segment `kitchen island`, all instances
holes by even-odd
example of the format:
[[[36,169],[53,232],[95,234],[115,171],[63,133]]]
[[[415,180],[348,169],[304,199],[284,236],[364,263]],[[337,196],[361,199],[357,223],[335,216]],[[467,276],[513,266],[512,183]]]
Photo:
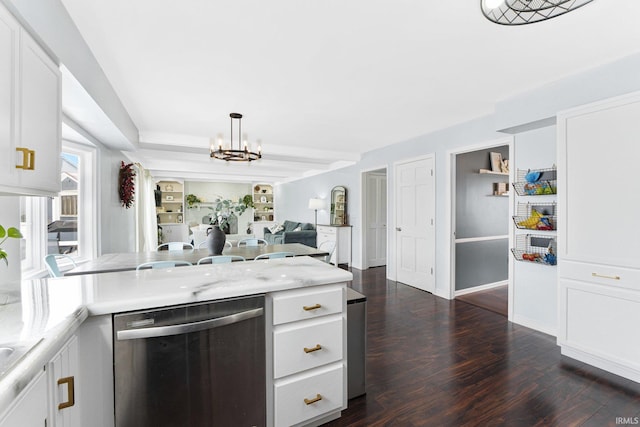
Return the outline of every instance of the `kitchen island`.
[[[290,312],[289,302],[302,300],[307,292],[327,290],[329,294],[341,289],[341,310],[327,314],[341,318],[341,328],[346,328],[344,287],[352,278],[351,273],[306,256],[251,262],[183,267],[174,269],[135,271],[59,278],[22,282],[20,294],[3,293],[11,296],[10,302],[0,307],[0,319],[3,325],[0,334],[0,346],[14,349],[12,356],[0,361],[0,421],[6,414],[6,410],[15,399],[42,370],[55,352],[71,337],[76,335],[78,343],[78,390],[82,390],[77,418],[80,425],[113,426],[113,419],[107,419],[113,411],[105,397],[113,394],[113,385],[109,378],[112,373],[112,314],[138,310],[217,300],[250,295],[265,294],[269,303],[265,309],[267,330],[267,401],[268,425],[280,425],[276,422],[279,381],[284,386],[295,382],[297,374],[309,379],[314,369],[327,370],[327,366],[282,373],[274,372],[274,366],[279,366],[273,350],[273,341],[277,339],[279,328],[293,328],[298,321],[301,327],[312,321]],[[339,363],[343,368],[339,374],[346,380],[346,344]],[[336,411],[331,411],[335,417],[346,405],[346,391]],[[304,313],[304,316],[323,316],[322,309]],[[344,332],[341,340],[347,341]],[[288,404],[280,399],[280,404]]]

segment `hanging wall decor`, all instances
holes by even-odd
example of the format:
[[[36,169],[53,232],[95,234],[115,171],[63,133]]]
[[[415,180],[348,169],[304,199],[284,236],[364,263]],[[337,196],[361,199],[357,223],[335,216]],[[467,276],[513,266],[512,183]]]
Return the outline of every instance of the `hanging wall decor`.
[[[121,165],[119,173],[119,193],[120,199],[122,206],[128,209],[133,206],[134,200],[135,186],[134,182],[135,172],[133,168],[133,163],[126,164],[121,160]]]

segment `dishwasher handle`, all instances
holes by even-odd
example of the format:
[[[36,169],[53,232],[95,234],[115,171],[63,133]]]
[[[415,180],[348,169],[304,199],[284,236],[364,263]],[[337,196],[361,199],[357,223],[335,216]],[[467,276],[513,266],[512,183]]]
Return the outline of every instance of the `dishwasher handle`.
[[[173,325],[145,328],[133,329],[117,331],[117,340],[126,340],[147,338],[168,336],[188,333],[202,331],[207,329],[211,329],[228,325],[256,317],[262,316],[264,312],[264,308],[257,308],[222,317],[189,323]]]

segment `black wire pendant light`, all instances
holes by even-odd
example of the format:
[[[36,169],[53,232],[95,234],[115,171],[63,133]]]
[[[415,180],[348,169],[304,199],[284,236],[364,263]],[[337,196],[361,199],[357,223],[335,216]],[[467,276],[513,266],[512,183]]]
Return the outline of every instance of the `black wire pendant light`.
[[[522,25],[541,21],[555,17],[576,9],[594,0],[480,0],[482,12],[487,19],[498,24],[507,25]]]
[[[222,137],[219,137],[217,148],[214,148],[213,140],[210,149],[210,157],[213,158],[227,161],[248,162],[261,159],[261,147],[259,144],[257,151],[250,151],[246,139],[242,145],[241,142],[241,126],[242,114],[238,113],[230,113],[231,123],[231,132],[229,148],[223,148]],[[233,124],[234,120],[238,120],[238,135],[237,148],[234,148],[233,133]]]

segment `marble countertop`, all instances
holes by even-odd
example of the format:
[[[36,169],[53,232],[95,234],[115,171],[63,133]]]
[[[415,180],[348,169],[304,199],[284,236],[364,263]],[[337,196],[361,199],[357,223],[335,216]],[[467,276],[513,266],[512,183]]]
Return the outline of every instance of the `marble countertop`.
[[[233,297],[350,281],[353,277],[351,273],[310,257],[289,258],[149,270],[119,272],[25,281],[20,284],[20,290],[4,291],[0,289],[0,392],[0,414],[58,350],[88,316],[107,314]],[[14,350],[8,355],[3,355],[2,348]]]

